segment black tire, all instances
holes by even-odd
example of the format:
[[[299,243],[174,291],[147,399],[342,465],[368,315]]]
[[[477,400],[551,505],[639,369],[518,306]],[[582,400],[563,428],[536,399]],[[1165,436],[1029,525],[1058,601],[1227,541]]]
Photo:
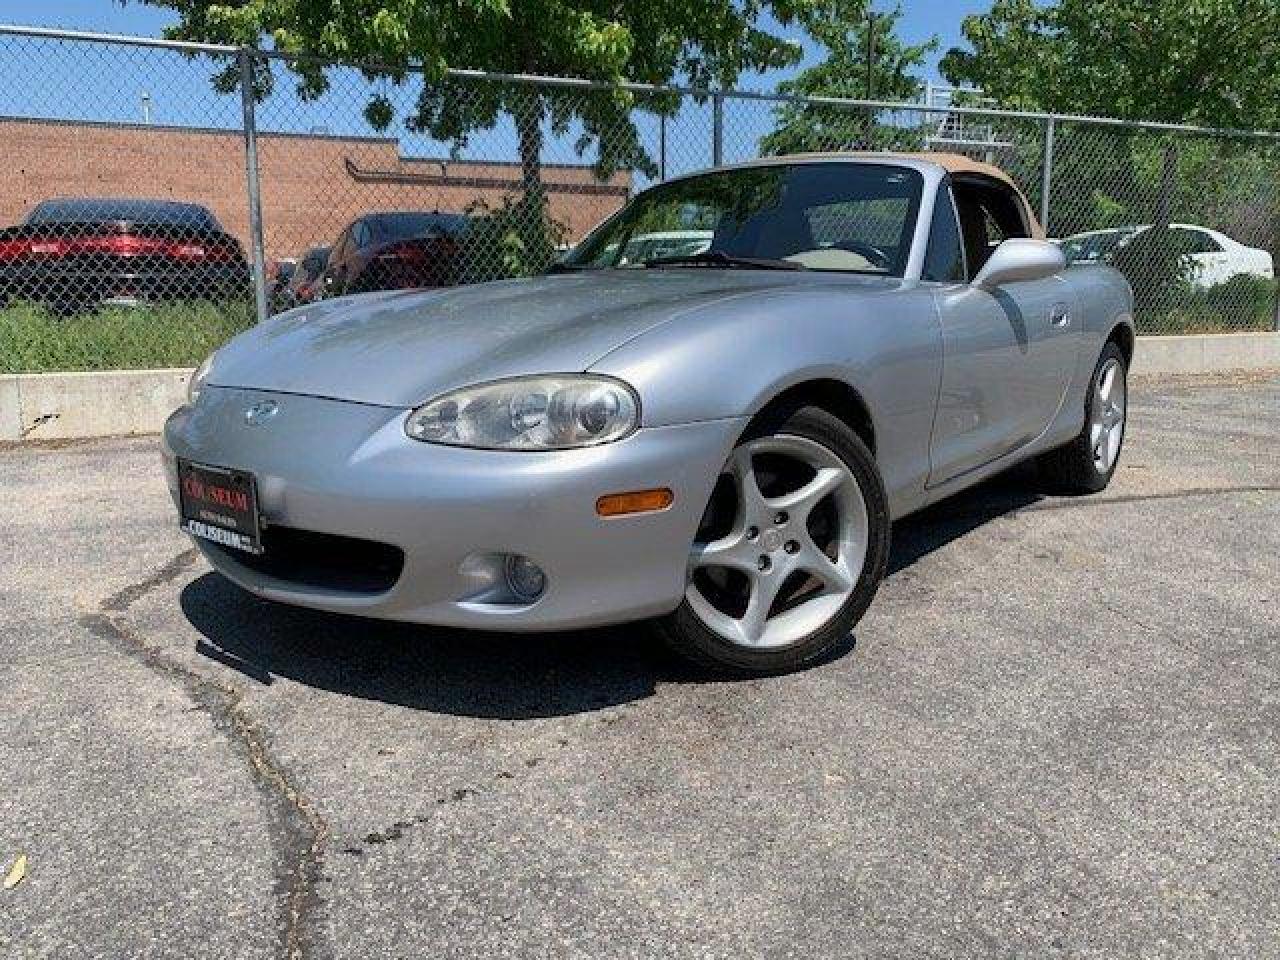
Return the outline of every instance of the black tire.
[[[1127,416],[1127,363],[1123,352],[1115,342],[1109,341],[1103,348],[1091,377],[1086,395],[1084,424],[1079,435],[1067,444],[1041,455],[1037,462],[1042,480],[1054,491],[1069,494],[1087,494],[1100,492],[1107,487],[1118,466],[1126,430],[1122,432],[1120,449],[1108,468],[1102,470],[1097,466],[1091,446],[1091,429],[1098,400],[1098,386],[1104,371],[1112,361],[1116,362],[1125,388]]]
[[[797,437],[816,442],[835,455],[849,468],[865,504],[867,517],[867,549],[861,573],[844,605],[822,626],[785,647],[756,650],[732,643],[707,627],[686,598],[674,613],[654,622],[654,628],[663,641],[677,653],[716,674],[742,677],[774,675],[794,671],[821,661],[838,652],[871,603],[884,576],[888,560],[891,527],[886,494],[874,457],[854,431],[837,417],[817,407],[799,407],[758,421],[746,431],[737,446],[770,436]]]

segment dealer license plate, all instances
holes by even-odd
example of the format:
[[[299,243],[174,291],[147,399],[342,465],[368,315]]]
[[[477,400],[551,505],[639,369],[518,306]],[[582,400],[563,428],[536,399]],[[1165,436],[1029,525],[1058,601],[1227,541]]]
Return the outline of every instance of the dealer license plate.
[[[177,465],[180,497],[181,528],[188,533],[243,552],[258,554],[263,552],[255,481],[253,475],[244,471],[197,464],[179,460]]]

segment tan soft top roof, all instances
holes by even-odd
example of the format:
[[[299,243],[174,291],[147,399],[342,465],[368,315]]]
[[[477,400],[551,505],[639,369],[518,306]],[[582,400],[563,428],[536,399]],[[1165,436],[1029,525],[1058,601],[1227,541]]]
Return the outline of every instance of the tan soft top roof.
[[[776,162],[791,159],[819,160],[841,158],[876,160],[881,159],[890,161],[903,159],[936,165],[953,174],[976,174],[993,178],[1007,185],[1016,192],[1023,201],[1033,237],[1044,239],[1045,233],[1034,212],[1020,188],[1008,174],[994,165],[975,160],[965,155],[955,153],[933,152],[843,151],[827,153],[817,152],[770,158]]]

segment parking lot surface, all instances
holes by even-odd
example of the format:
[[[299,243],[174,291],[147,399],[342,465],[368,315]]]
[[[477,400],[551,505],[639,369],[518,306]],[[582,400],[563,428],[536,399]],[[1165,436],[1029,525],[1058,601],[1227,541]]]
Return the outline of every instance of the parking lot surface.
[[[17,957],[585,957],[1274,957],[1280,915],[1280,379],[1135,382],[1128,445],[1113,488],[1096,498],[1046,497],[1023,469],[898,525],[889,579],[842,656],[798,676],[720,683],[681,667],[633,627],[563,636],[475,635],[376,623],[286,608],[253,598],[210,572],[176,528],[153,438],[0,450],[0,871],[26,852],[28,877],[0,895],[0,952]]]

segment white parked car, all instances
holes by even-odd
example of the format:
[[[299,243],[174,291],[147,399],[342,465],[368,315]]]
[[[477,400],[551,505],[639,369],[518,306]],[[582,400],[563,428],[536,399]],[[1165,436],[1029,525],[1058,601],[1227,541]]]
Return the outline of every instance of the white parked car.
[[[1196,225],[1174,223],[1169,228],[1174,243],[1191,265],[1190,278],[1195,287],[1206,290],[1239,275],[1251,275],[1268,278],[1275,277],[1273,257],[1268,251],[1247,246],[1218,231]],[[1084,232],[1059,241],[1069,262],[1110,262],[1117,251],[1152,229],[1149,224]]]

